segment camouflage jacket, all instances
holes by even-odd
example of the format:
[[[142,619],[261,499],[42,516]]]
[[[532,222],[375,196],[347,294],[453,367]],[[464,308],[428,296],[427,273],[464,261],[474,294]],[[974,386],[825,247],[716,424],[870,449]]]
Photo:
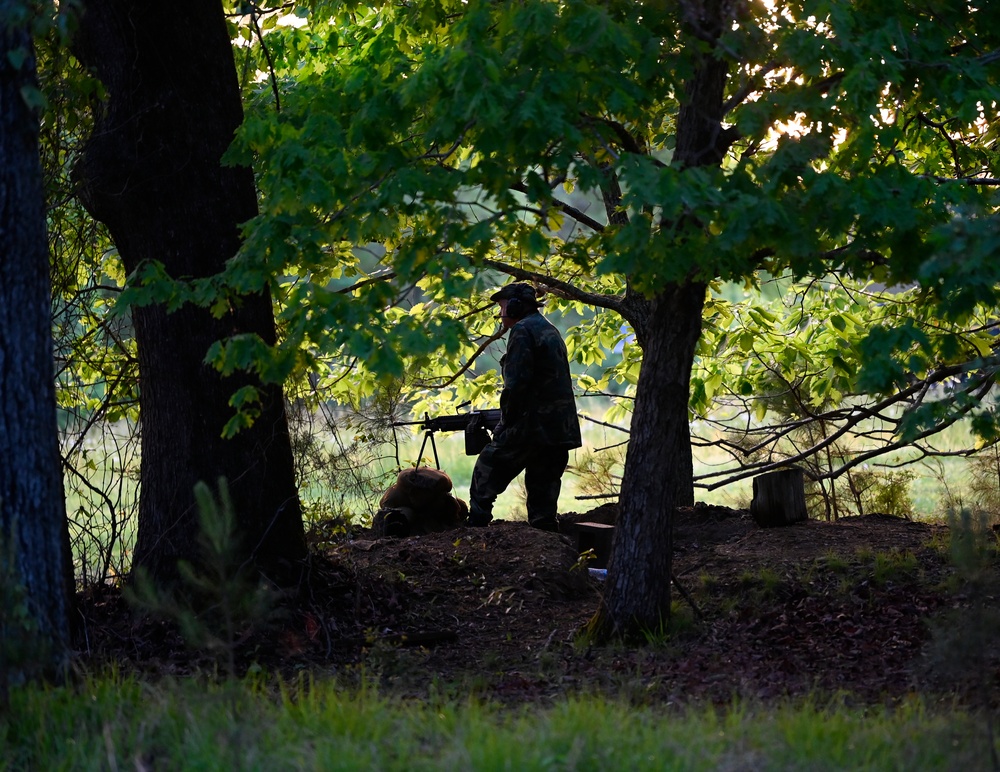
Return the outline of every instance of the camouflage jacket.
[[[501,361],[504,385],[500,398],[503,443],[527,443],[568,449],[580,447],[582,443],[571,379],[566,346],[558,330],[536,311],[520,320],[509,329],[507,351]]]

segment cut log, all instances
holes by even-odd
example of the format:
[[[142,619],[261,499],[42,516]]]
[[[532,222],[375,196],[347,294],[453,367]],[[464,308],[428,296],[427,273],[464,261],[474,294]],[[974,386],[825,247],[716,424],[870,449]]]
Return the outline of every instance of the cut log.
[[[793,467],[761,475],[753,479],[753,498],[750,509],[753,518],[760,527],[780,527],[803,521],[808,519],[805,502],[804,483],[804,475],[802,469]]]

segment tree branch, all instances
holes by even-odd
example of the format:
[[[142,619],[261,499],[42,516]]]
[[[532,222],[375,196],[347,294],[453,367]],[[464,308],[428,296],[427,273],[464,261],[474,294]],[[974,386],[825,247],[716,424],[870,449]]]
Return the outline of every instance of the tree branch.
[[[605,229],[605,225],[588,216],[584,212],[560,199],[554,197],[553,200],[556,207],[566,215],[571,217],[581,224],[585,225],[596,232],[601,232]],[[523,182],[518,182],[508,185],[509,189],[513,190],[520,193],[527,194],[527,189]]]
[[[377,275],[368,277],[350,286],[336,290],[334,294],[348,294],[356,290],[369,285],[389,280],[396,277],[396,271],[387,271]]]
[[[807,417],[775,427],[757,430],[757,433],[772,432],[767,439],[748,449],[733,443],[706,443],[717,446],[728,446],[731,452],[737,451],[744,456],[757,452],[775,443],[795,429],[816,422],[845,422],[835,432],[788,457],[757,463],[743,465],[740,471],[724,470],[697,476],[695,482],[722,477],[718,482],[698,486],[711,491],[746,478],[803,461],[820,453],[848,434],[865,420],[876,419],[897,426],[899,420],[884,415],[884,411],[895,405],[913,398],[911,409],[923,403],[930,393],[931,386],[967,371],[967,365],[954,365],[941,368],[922,380],[868,408],[840,408],[820,414],[812,413]],[[837,468],[820,475],[809,475],[815,480],[835,479],[855,467],[881,455],[909,446],[940,432],[963,417],[985,396],[995,383],[995,373],[979,377],[965,391],[974,393],[971,403],[912,438],[888,442],[854,457]]]
[[[624,125],[617,121],[605,118],[596,117],[585,114],[581,114],[585,123],[593,124],[606,127],[611,129],[620,142],[623,150],[627,152],[639,155],[648,155],[648,149],[635,137],[631,133]]]
[[[499,331],[488,338],[483,342],[465,364],[461,367],[446,380],[438,384],[425,384],[425,388],[436,389],[441,389],[446,388],[452,384],[467,371],[488,346],[500,338],[507,331],[501,328]]]
[[[584,291],[572,284],[535,271],[528,270],[487,258],[482,258],[475,262],[493,269],[519,280],[532,282],[550,289],[560,296],[589,305],[614,311],[627,319],[622,309],[623,299],[617,295],[606,295]]]
[[[1000,186],[1000,178],[986,177],[978,177],[968,176],[951,178],[934,175],[918,175],[922,178],[944,183],[959,183],[974,186],[995,187]]]

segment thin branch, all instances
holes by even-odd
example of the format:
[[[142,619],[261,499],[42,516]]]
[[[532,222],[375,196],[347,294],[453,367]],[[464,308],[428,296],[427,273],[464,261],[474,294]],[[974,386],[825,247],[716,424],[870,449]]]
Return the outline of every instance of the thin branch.
[[[952,178],[935,175],[919,175],[920,178],[927,179],[943,183],[959,183],[974,186],[995,187],[1000,185],[1000,178],[986,177],[958,177]]]
[[[594,452],[597,453],[606,451],[610,450],[614,450],[621,447],[627,446],[629,440],[624,440],[624,441],[610,445],[602,446],[594,448]]]
[[[555,291],[560,296],[589,305],[614,311],[624,317],[623,308],[623,297],[616,295],[606,295],[584,291],[569,283],[535,271],[528,270],[487,258],[482,258],[476,262],[520,280],[533,282]]]
[[[919,123],[932,128],[946,141],[951,149],[956,176],[962,177],[961,168],[959,162],[959,156],[958,143],[947,131],[947,122],[939,122],[931,119],[921,112],[916,116]]]
[[[66,459],[75,454],[83,443],[88,433],[106,413],[111,406],[115,404],[114,398],[120,385],[128,375],[125,369],[119,371],[113,382],[105,390],[105,396],[100,405],[92,413],[81,430],[77,432],[77,439],[64,455]]]
[[[452,384],[468,370],[485,350],[491,344],[503,336],[506,330],[501,328],[499,331],[488,338],[483,342],[465,364],[460,368],[445,381],[439,384],[427,384],[426,388],[435,389],[441,389],[446,388]]]
[[[864,463],[873,458],[910,445],[922,439],[936,434],[954,424],[973,409],[973,405],[971,404],[963,407],[945,421],[930,427],[914,437],[905,441],[899,440],[881,448],[877,448],[858,455],[835,470],[815,477],[817,481],[825,479],[835,479],[856,466]],[[993,384],[991,379],[981,389],[981,396],[985,396]]]
[[[251,21],[258,38],[268,64],[269,73],[269,77],[275,101],[276,112],[280,113],[281,109],[280,102],[280,96],[277,82],[275,69],[269,49],[264,39],[263,33],[258,21],[258,8],[252,1],[249,6]]]
[[[485,311],[489,310],[494,305],[491,301],[491,303],[478,306],[474,308],[470,311],[460,315],[456,319],[460,321],[477,316]]]
[[[584,414],[578,414],[578,417],[582,418],[587,421],[594,424],[608,428],[613,429],[626,434],[630,434],[630,430],[620,426],[595,419]]]
[[[763,88],[763,81],[765,76],[779,66],[777,62],[772,61],[762,66],[761,69],[751,75],[747,82],[724,103],[722,110],[722,115],[725,116],[736,107],[743,103],[752,93]]]
[[[617,121],[605,118],[594,117],[586,114],[580,114],[584,122],[610,128],[619,140],[623,149],[628,152],[638,155],[647,155],[647,149],[632,134],[624,125]]]
[[[348,287],[337,290],[335,294],[347,294],[369,285],[386,281],[396,277],[396,271],[387,271],[380,274],[366,278]]]
[[[603,232],[606,226],[593,218],[590,217],[581,210],[559,199],[554,199],[555,203],[555,207],[581,224],[585,225],[596,232]],[[522,193],[527,194],[527,189],[523,182],[518,181],[507,186],[512,190]],[[535,212],[541,214],[540,210]]]
[[[939,369],[927,378],[894,395],[886,398],[871,408],[858,408],[842,409],[822,414],[813,414],[812,419],[822,421],[842,420],[847,416],[846,422],[838,430],[791,456],[777,460],[747,465],[734,475],[730,469],[697,476],[694,481],[729,475],[714,483],[700,486],[710,491],[749,477],[803,461],[830,447],[864,420],[876,419],[892,423],[898,423],[881,414],[886,408],[914,396],[913,405],[920,405],[929,394],[931,386],[955,375],[965,372],[965,367],[960,364]],[[975,403],[981,400],[994,385],[995,375],[988,375],[979,379],[965,391],[970,392],[975,391],[972,404],[963,407],[948,419],[932,426],[907,441],[897,440],[858,455],[835,470],[823,475],[810,475],[814,480],[834,479],[856,466],[881,455],[908,446],[937,433],[953,424],[970,411]],[[759,444],[755,449],[760,449],[774,443],[780,436]]]

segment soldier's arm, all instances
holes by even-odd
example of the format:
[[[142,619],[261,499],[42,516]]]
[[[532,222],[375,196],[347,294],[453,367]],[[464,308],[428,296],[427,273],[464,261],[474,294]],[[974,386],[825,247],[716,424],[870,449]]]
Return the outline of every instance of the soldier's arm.
[[[510,330],[504,368],[504,384],[501,396],[501,407],[505,429],[509,429],[527,413],[535,378],[534,348],[530,333],[521,325],[516,325]]]

